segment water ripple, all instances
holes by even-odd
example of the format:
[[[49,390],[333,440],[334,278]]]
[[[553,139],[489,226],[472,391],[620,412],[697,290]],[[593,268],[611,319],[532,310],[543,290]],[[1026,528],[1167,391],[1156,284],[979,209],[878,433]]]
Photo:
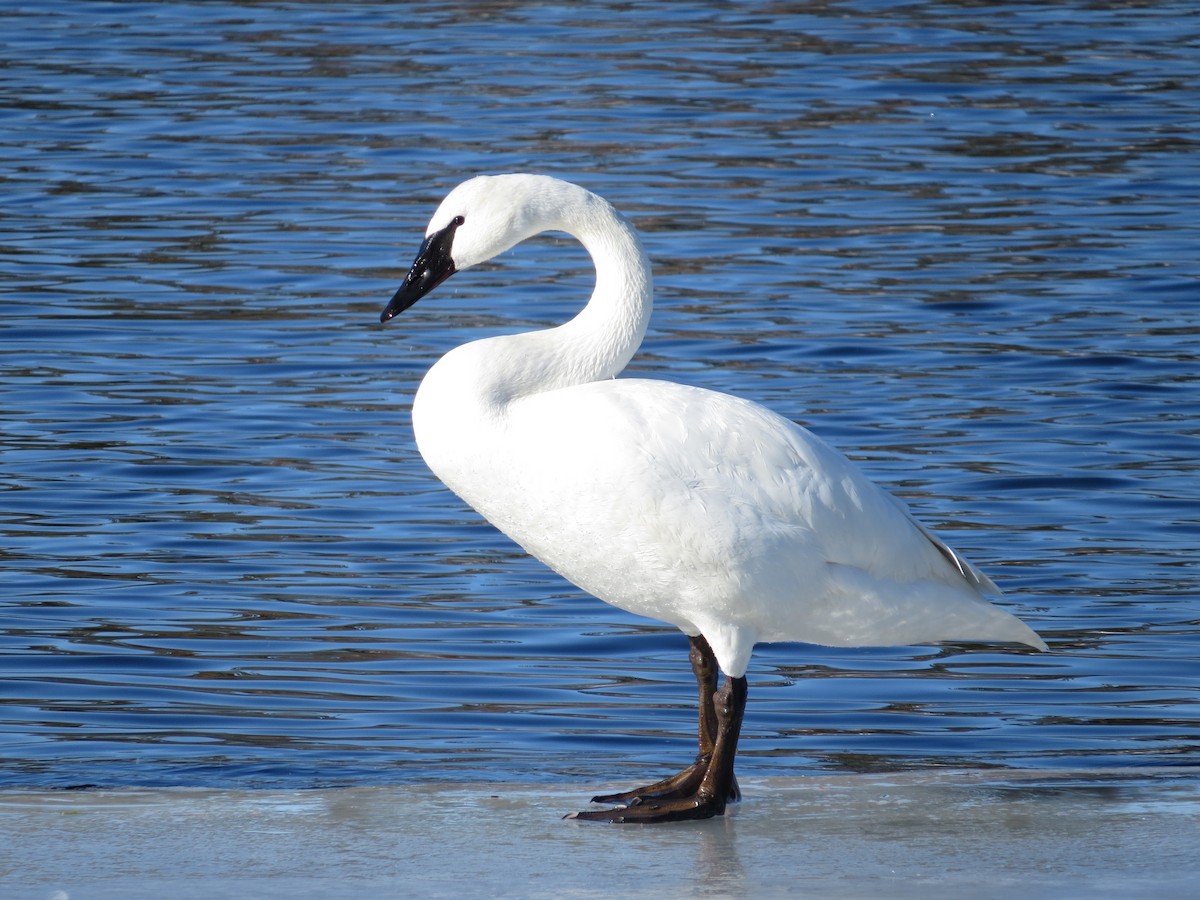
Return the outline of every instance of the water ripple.
[[[759,648],[740,763],[746,774],[939,765],[1072,767],[1193,764],[1200,739],[1197,698],[1197,425],[1196,58],[1185,5],[778,4],[644,6],[268,3],[69,3],[3,6],[6,99],[0,145],[6,204],[0,225],[3,596],[0,629],[0,783],[12,786],[338,784],[428,780],[638,780],[693,751],[692,689],[681,636],[593,601],[519,553],[432,480],[414,450],[406,412],[419,377],[438,356],[468,337],[557,323],[573,313],[590,282],[587,256],[567,241],[545,237],[476,272],[385,330],[374,322],[447,187],[474,171],[539,170],[582,181],[626,209],[646,235],[660,290],[652,332],[631,370],[760,399],[838,443],[1007,589],[1012,607],[1051,641],[1048,656],[963,647],[838,650],[784,645]]]

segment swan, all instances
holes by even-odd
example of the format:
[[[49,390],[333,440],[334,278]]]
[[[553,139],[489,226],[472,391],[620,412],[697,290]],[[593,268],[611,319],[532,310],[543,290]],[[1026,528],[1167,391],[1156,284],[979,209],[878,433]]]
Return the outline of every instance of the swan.
[[[379,317],[386,323],[457,272],[473,267],[544,231],[564,232],[581,242],[596,267],[591,299],[573,319],[550,329],[476,340],[447,352],[425,375],[413,400],[411,426],[425,463],[444,484],[525,550],[581,589],[621,609],[674,625],[686,635],[699,695],[699,751],[695,761],[676,775],[637,789],[595,797],[592,802],[609,805],[566,816],[591,821],[648,823],[716,817],[740,796],[733,766],[747,697],[746,671],[755,643],[789,641],[835,646],[899,645],[952,640],[1011,642],[1047,649],[1035,631],[985,598],[1003,596],[991,580],[914,520],[902,503],[870,481],[851,461],[806,429],[749,400],[683,384],[640,378],[617,379],[645,336],[654,292],[650,264],[634,227],[603,198],[577,185],[541,174],[477,176],[455,187],[435,211],[412,268]]]

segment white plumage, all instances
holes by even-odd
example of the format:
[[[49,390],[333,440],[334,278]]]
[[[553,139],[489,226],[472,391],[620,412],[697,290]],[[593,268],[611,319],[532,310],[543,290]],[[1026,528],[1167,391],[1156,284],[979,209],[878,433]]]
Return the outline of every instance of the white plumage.
[[[983,597],[1000,595],[994,584],[920,526],[898,501],[868,480],[852,462],[807,430],[752,402],[717,392],[657,380],[617,378],[645,335],[652,303],[651,269],[635,231],[606,201],[575,185],[544,176],[506,175],[471,179],[452,190],[434,215],[417,261],[381,318],[389,320],[447,277],[542,231],[563,231],[581,240],[597,268],[593,297],[574,319],[553,329],[475,341],[447,353],[424,378],[413,405],[413,424],[419,449],[436,476],[504,533],[571,582],[615,606],[678,626],[693,641],[693,662],[708,649],[729,679],[742,681],[756,641],[797,641],[840,646],[889,645],[948,640],[1009,641],[1046,649],[1033,630]],[[627,806],[579,816],[614,821],[656,821],[719,814],[738,790],[731,777],[736,728],[726,763],[697,762],[683,798],[673,780],[610,798]],[[705,725],[705,678],[697,666],[701,690],[701,757],[705,756],[705,731],[712,732],[708,757],[721,756],[718,724],[741,710],[721,712],[722,691]],[[709,772],[727,766],[730,784]]]

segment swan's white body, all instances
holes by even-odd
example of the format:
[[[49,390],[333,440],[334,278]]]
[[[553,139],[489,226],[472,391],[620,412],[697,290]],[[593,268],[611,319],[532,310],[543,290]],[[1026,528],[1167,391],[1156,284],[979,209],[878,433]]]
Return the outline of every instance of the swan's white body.
[[[580,240],[597,266],[596,290],[576,318],[554,329],[469,342],[445,355],[425,376],[413,405],[413,423],[419,450],[436,476],[525,550],[586,591],[617,607],[675,625],[690,636],[703,635],[727,675],[740,678],[758,641],[796,641],[838,646],[891,645],[948,640],[1011,641],[1046,648],[1032,629],[984,599],[984,593],[1000,596],[993,583],[917,524],[898,501],[869,481],[852,462],[805,429],[754,403],[712,391],[650,379],[615,379],[642,342],[651,308],[652,281],[648,262],[633,227],[605,201],[577,186],[542,176],[511,175],[474,178],[452,191],[430,222],[429,241],[440,235],[452,259],[451,272],[483,261],[542,231],[564,231]]]

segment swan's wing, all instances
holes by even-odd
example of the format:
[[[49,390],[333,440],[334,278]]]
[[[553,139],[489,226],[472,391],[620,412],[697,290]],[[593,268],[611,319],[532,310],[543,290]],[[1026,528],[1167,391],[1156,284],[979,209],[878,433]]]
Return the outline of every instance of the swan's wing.
[[[880,577],[914,581],[925,577],[986,587],[990,582],[914,520],[901,503],[870,481],[853,462],[810,432],[759,405],[728,395],[668,382],[621,379],[583,385],[521,399],[512,412],[514,431],[519,432],[509,473],[520,468],[530,476],[520,488],[523,499],[509,498],[503,507],[529,510],[531,522],[538,517],[535,504],[554,511],[554,529],[567,528],[575,515],[578,529],[600,535],[626,534],[639,541],[642,552],[685,544],[693,564],[719,569],[751,554],[784,554],[792,543],[794,572],[830,564],[856,567]]]
[[[722,623],[740,633],[723,661],[740,667],[754,640],[799,640],[836,645],[895,644],[954,639],[1018,640],[1037,646],[1038,639],[1022,623],[985,601],[980,593],[996,586],[913,519],[904,505],[870,481],[853,462],[809,432],[758,405],[726,395],[670,383],[629,379],[586,384],[522,399],[509,407],[507,424],[495,432],[496,442],[469,456],[473,465],[488,464],[460,494],[529,552],[590,593],[624,609],[675,624],[689,632]],[[715,651],[722,634],[704,631]]]

